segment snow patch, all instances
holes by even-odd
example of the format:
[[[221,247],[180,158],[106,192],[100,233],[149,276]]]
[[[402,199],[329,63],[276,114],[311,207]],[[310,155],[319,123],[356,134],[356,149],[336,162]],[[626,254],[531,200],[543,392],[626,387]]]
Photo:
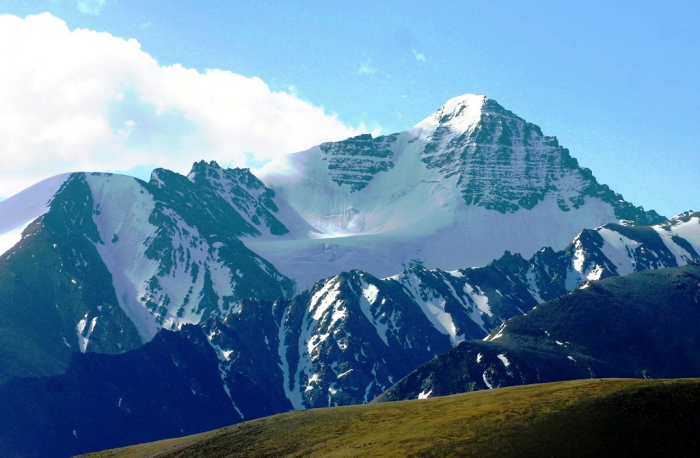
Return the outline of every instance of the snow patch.
[[[615,267],[618,275],[622,276],[627,275],[636,271],[635,267],[636,263],[634,254],[634,250],[642,244],[633,240],[615,231],[603,227],[596,230],[605,242],[601,249],[606,258],[610,260]]]
[[[376,300],[377,296],[379,292],[378,288],[374,285],[368,284],[363,288],[363,295],[369,304],[372,305]]]
[[[307,385],[305,389],[305,391],[310,391],[314,389],[314,388],[311,383],[316,383],[317,385],[320,380],[321,380],[319,374],[315,373],[314,373],[310,379],[308,380]]]
[[[292,378],[289,365],[286,354],[287,352],[287,345],[285,344],[286,326],[285,326],[289,318],[289,307],[285,312],[282,320],[279,326],[278,337],[279,347],[278,345],[279,365],[282,373],[283,381],[283,388],[286,396],[289,400],[295,410],[300,410],[304,408],[301,395],[296,388],[296,380]]]
[[[526,274],[527,286],[528,290],[535,300],[540,304],[545,302],[540,295],[539,287],[537,284],[537,277],[535,273],[531,267]]]
[[[336,299],[339,292],[339,278],[336,277],[326,282],[323,287],[312,296],[310,303],[309,311],[313,311],[313,319],[316,321],[320,320],[329,307],[333,304]]]
[[[375,304],[379,290],[375,285],[367,284],[363,279],[362,284],[362,297],[360,297],[360,308],[369,323],[373,325],[376,330],[377,334],[387,347],[389,345],[387,335],[389,328],[386,322],[382,322],[378,317],[377,319],[372,311],[372,305]]]
[[[493,316],[488,303],[488,298],[481,290],[477,285],[476,290],[469,284],[465,283],[464,288],[464,292],[468,294],[480,310],[484,313],[490,317]]]
[[[341,378],[344,377],[353,371],[353,369],[350,369],[338,375],[337,378]]]
[[[90,322],[88,327],[88,320],[89,312],[77,323],[76,328],[80,351],[84,354],[88,345],[90,337],[96,325],[98,317],[94,317]]]
[[[373,385],[375,385],[376,381],[372,381],[366,386],[365,390],[363,403],[365,404],[369,402],[369,398],[368,398],[371,391]]]
[[[488,341],[492,341],[502,337],[503,335],[503,330],[505,329],[506,325],[504,322],[498,329],[496,335],[492,337],[490,336],[492,335],[487,336],[483,339],[481,340]]]
[[[435,328],[441,333],[448,336],[453,346],[455,346],[465,339],[463,334],[457,336],[457,329],[450,313],[445,310],[446,300],[432,289],[424,288],[421,283],[420,279],[413,273],[407,273],[399,276],[399,280],[408,294],[412,297],[419,306],[424,314]]]
[[[676,236],[685,239],[687,243],[691,245],[696,253],[700,253],[700,218],[694,217],[685,222],[681,222],[671,226],[661,225],[652,227],[658,233],[667,249],[674,255],[678,266],[684,265],[693,260],[692,255],[684,248],[675,242],[672,237]]]
[[[488,381],[486,370],[484,373],[483,371],[482,378],[483,380],[488,389],[493,389],[493,388],[492,384]]]
[[[223,387],[227,395],[231,401],[233,406],[236,411],[240,416],[243,420],[245,417],[241,410],[238,407],[234,401],[230,392],[230,390],[228,386],[224,382]]]

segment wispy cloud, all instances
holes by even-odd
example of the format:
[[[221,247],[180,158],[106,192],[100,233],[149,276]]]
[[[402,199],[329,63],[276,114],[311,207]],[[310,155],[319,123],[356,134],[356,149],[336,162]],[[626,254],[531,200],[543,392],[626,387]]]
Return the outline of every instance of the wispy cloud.
[[[77,0],[77,9],[81,12],[87,14],[94,15],[98,15],[101,13],[102,9],[106,3],[106,0]]]
[[[377,68],[372,66],[371,62],[371,58],[368,57],[367,59],[362,61],[359,66],[358,73],[363,74],[373,74],[377,72]]]
[[[299,97],[299,90],[295,85],[291,84],[288,84],[284,86],[285,91],[290,94],[296,97]]]
[[[416,60],[421,61],[426,61],[426,58],[424,54],[420,53],[418,53],[414,48],[412,51],[414,56]]]
[[[247,166],[273,159],[280,154],[303,150],[326,141],[340,140],[366,131],[365,126],[349,127],[322,109],[296,97],[291,86],[287,92],[272,91],[264,81],[221,70],[208,70],[204,73],[180,65],[162,66],[136,42],[84,29],[70,30],[64,21],[46,13],[23,18],[0,14],[0,184],[0,196],[7,197],[40,180],[59,173],[74,171],[127,171],[163,167],[185,174],[194,161],[213,159],[232,166]]]

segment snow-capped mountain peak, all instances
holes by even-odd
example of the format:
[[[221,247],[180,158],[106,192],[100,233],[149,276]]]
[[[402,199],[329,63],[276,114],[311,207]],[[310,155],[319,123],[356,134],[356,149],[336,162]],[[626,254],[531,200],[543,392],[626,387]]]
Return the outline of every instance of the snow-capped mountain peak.
[[[456,132],[467,132],[475,127],[481,119],[484,107],[489,99],[483,95],[466,94],[448,100],[441,108],[414,126],[415,130],[421,130],[427,133],[433,131],[439,127],[447,127]]]
[[[530,256],[543,246],[563,249],[580,230],[610,223],[654,224],[665,220],[657,214],[632,205],[608,187],[597,182],[591,171],[581,167],[555,137],[544,135],[539,127],[522,119],[493,100],[481,95],[468,94],[448,100],[442,107],[409,130],[375,138],[368,134],[337,142],[325,143],[305,151],[279,157],[257,172],[257,176],[316,230],[300,235],[306,241],[257,244],[251,246],[305,288],[323,276],[358,267],[379,276],[390,276],[413,259],[422,259],[429,266],[451,270],[468,265],[483,265],[508,250]]]

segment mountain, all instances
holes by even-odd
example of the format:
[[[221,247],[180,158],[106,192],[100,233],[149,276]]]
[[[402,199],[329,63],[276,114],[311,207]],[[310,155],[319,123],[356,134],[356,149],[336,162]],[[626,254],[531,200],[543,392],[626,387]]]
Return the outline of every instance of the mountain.
[[[317,279],[353,269],[360,269],[381,277],[393,275],[413,259],[422,260],[428,267],[452,270],[469,266],[482,266],[507,250],[529,257],[544,245],[560,251],[580,230],[610,223],[651,225],[662,222],[665,218],[632,205],[605,185],[599,184],[590,170],[581,167],[555,137],[545,136],[539,127],[523,120],[485,96],[466,95],[451,99],[436,112],[407,131],[375,138],[367,134],[339,142],[325,143],[302,152],[281,156],[256,172],[259,178],[315,229],[310,233],[274,240],[248,240],[247,245],[277,266],[283,273],[296,281],[301,289],[309,288]]]
[[[0,401],[21,403],[22,409],[0,409],[0,425],[4,415],[12,415],[15,427],[0,436],[0,442],[47,453],[36,444],[43,435],[73,453],[186,434],[290,410],[366,403],[378,396],[392,396],[398,390],[410,399],[472,389],[586,377],[599,376],[667,376],[696,375],[692,348],[693,330],[697,266],[647,271],[653,280],[638,281],[638,277],[614,277],[629,268],[642,270],[700,261],[700,214],[688,214],[656,226],[607,226],[579,234],[564,251],[540,250],[529,261],[509,252],[484,267],[445,272],[414,263],[400,274],[382,280],[358,269],[319,281],[313,288],[290,299],[275,300],[245,299],[226,314],[215,314],[197,324],[184,324],[180,332],[160,331],[148,345],[121,355],[74,354],[65,374],[32,379],[15,379],[0,387]],[[637,368],[639,355],[662,355],[655,364]],[[531,323],[525,338],[514,331],[518,319]],[[635,339],[645,345],[653,333],[659,344],[646,350],[633,345]],[[584,292],[585,299],[563,309],[551,304],[566,303]],[[691,303],[682,303],[683,291],[690,294]],[[567,294],[567,284],[582,285]],[[625,306],[615,305],[617,296],[622,297]],[[144,412],[121,407],[142,406]],[[217,411],[209,411],[211,402],[217,403]],[[32,427],[37,418],[49,419]],[[582,332],[584,337],[572,336],[570,332]]]
[[[698,446],[697,430],[700,426],[700,386],[697,379],[675,380],[595,379],[515,387],[422,400],[320,409],[282,414],[196,435],[90,454],[85,458],[170,457],[230,456],[236,457],[302,456],[306,457],[349,456],[376,456],[389,457],[422,456],[535,457],[550,456],[583,457],[598,456],[618,457],[639,456],[694,456]]]
[[[273,301],[312,288],[317,281],[358,268],[375,279],[394,276],[416,261],[429,268],[447,271],[484,264],[508,251],[530,257],[544,245],[559,250],[582,229],[608,223],[621,224],[661,222],[661,216],[634,206],[597,181],[551,137],[486,97],[468,95],[456,98],[408,131],[378,138],[365,135],[281,157],[261,170],[259,179],[247,169],[224,169],[214,162],[197,162],[186,177],[161,168],[154,170],[148,182],[121,175],[89,173],[64,174],[44,181],[0,203],[0,384],[14,376],[58,374],[65,369],[72,351],[119,353],[147,343],[161,328],[172,329],[236,311],[242,299],[249,297]],[[520,296],[494,316],[474,310],[473,300],[461,298],[463,285],[456,284],[456,293],[441,291],[435,297],[459,296],[457,303],[470,318],[455,318],[448,333],[451,344],[490,331],[493,324],[528,309],[535,302]],[[555,287],[559,294],[579,283],[575,278],[568,285]],[[681,246],[678,256],[694,256]],[[434,355],[435,346],[423,356]],[[448,275],[447,283],[459,283]]]
[[[525,315],[512,318],[483,340],[465,342],[417,369],[379,397],[381,401],[422,398],[498,387],[584,378],[617,377],[663,378],[670,377],[692,377],[700,374],[700,336],[695,325],[700,317],[700,268],[697,264],[680,267],[638,272],[626,276],[588,282],[560,298],[540,305]]]
[[[0,383],[15,375],[49,375],[64,371],[71,353],[91,351],[116,353],[135,348],[152,339],[160,328],[176,329],[186,323],[196,323],[210,316],[234,311],[243,297],[270,299],[292,296],[293,283],[268,262],[248,249],[240,240],[244,236],[281,233],[289,230],[272,216],[275,209],[270,192],[247,170],[223,171],[217,179],[201,180],[206,165],[198,163],[188,178],[163,169],[155,169],[148,183],[128,176],[78,173],[59,176],[36,185],[0,204],[4,251],[0,256]]]
[[[278,158],[254,176],[249,169],[224,169],[215,162],[196,162],[187,176],[156,168],[147,182],[119,174],[69,173],[42,182],[0,203],[0,399],[21,400],[30,416],[16,424],[30,425],[32,416],[43,418],[54,443],[91,447],[115,445],[104,433],[118,427],[121,444],[176,434],[177,418],[186,418],[187,432],[290,410],[369,402],[421,365],[446,352],[501,329],[502,323],[585,283],[641,270],[677,266],[700,261],[700,214],[690,213],[668,220],[628,203],[582,168],[556,140],[483,96],[457,97],[409,131],[377,138],[365,135]],[[129,420],[120,405],[155,405],[143,397],[157,389],[165,374],[170,392],[189,394],[181,403],[166,394],[152,397],[166,409],[142,414],[153,426]],[[38,441],[37,436],[18,434],[1,441]],[[102,418],[103,432],[92,427],[86,418]],[[215,403],[219,411],[208,420],[200,418]]]

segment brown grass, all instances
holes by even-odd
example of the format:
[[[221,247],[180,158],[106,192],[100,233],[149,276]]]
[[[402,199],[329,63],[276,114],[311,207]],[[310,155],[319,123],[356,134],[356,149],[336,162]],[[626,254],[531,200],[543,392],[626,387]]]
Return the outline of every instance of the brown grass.
[[[642,453],[657,450],[681,453],[689,447],[695,447],[700,425],[700,379],[658,380],[594,379],[506,388],[421,400],[318,409],[280,414],[196,435],[91,454],[90,457],[244,457],[313,456],[342,457],[358,456],[415,457],[446,456],[592,456],[604,452],[622,455],[632,452]]]

